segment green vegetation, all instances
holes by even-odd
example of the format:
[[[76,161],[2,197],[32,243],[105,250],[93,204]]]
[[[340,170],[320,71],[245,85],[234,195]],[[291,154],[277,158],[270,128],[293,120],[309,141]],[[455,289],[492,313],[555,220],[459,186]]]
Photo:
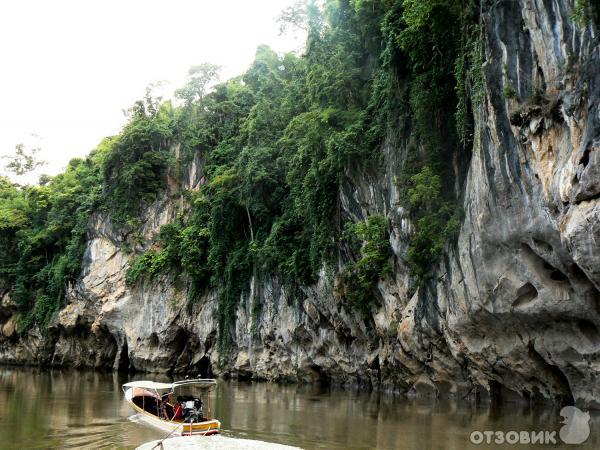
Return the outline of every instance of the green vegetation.
[[[138,256],[131,262],[126,275],[126,282],[129,286],[134,285],[144,276],[149,276],[151,277],[163,271],[167,265],[168,258],[168,254],[165,250],[159,251],[152,249]]]
[[[594,14],[590,0],[575,0],[573,8],[572,16],[572,20],[578,25],[582,27],[588,26],[592,21]]]
[[[406,258],[418,283],[429,278],[445,244],[456,234],[460,218],[456,204],[454,159],[467,160],[473,137],[472,110],[482,88],[481,71],[482,46],[478,4],[453,0],[329,0],[321,10],[313,3],[299,4],[282,14],[282,27],[300,27],[308,32],[305,55],[278,55],[266,46],[258,47],[253,65],[242,75],[213,86],[219,68],[208,63],[190,69],[187,84],[176,92],[181,107],[152,97],[151,91],[129,111],[129,122],[119,135],[105,139],[87,159],[72,161],[66,172],[39,186],[19,187],[2,178],[0,185],[0,291],[10,290],[22,309],[23,324],[46,323],[63,300],[67,287],[79,275],[85,233],[94,210],[109,213],[126,246],[133,244],[141,210],[166,190],[183,205],[179,219],[161,229],[160,236],[145,253],[134,256],[126,276],[131,287],[162,273],[191,282],[190,302],[209,286],[219,290],[219,345],[226,346],[240,296],[248,291],[251,276],[276,277],[292,286],[311,284],[324,267],[334,271],[341,265],[348,305],[367,317],[376,303],[375,289],[378,280],[391,272],[390,225],[385,217],[376,214],[344,228],[340,192],[349,170],[371,172],[380,170],[382,142],[393,145],[412,136],[409,152],[399,180],[416,229]],[[187,192],[182,185],[182,171],[196,155],[203,159],[206,182],[197,192]],[[344,241],[352,248],[349,256],[338,252]],[[174,143],[181,145],[177,158],[170,149]],[[253,314],[258,314],[260,306],[254,298]]]
[[[431,274],[430,269],[432,262],[438,261],[443,249],[444,244],[456,237],[460,228],[461,218],[461,212],[452,201],[442,194],[442,181],[440,176],[435,174],[430,166],[424,166],[419,172],[410,178],[408,192],[408,203],[417,213],[417,231],[411,239],[407,255],[410,268],[418,280],[427,280]]]
[[[458,174],[454,171],[451,161],[458,158],[459,164],[469,159],[474,134],[472,109],[480,102],[483,85],[481,70],[483,45],[481,33],[479,2],[451,0],[404,0],[402,18],[405,27],[398,33],[397,41],[408,57],[411,73],[409,77],[410,89],[409,96],[414,126],[423,150],[408,155],[407,162],[400,184],[404,194],[404,199],[412,208],[415,232],[410,242],[407,257],[410,269],[419,284],[432,276],[432,268],[439,259],[444,244],[456,236],[460,214],[456,204],[456,192],[453,184]]]
[[[503,96],[507,99],[513,99],[517,98],[517,93],[514,88],[511,84],[507,84],[503,89]]]
[[[342,278],[345,285],[345,295],[351,307],[360,312],[364,317],[368,317],[371,313],[372,306],[377,304],[374,290],[379,279],[392,272],[390,261],[392,255],[389,240],[389,225],[387,219],[380,215],[369,216],[366,222],[360,222],[355,224],[349,223],[346,227],[344,234],[345,240],[355,247],[359,246],[360,257],[356,262],[352,262],[346,265],[342,273]]]
[[[169,102],[160,105],[147,92],[146,100],[137,102],[129,111],[130,120],[121,133],[107,142],[107,150],[101,164],[101,170],[103,178],[103,197],[111,212],[113,220],[120,225],[127,225],[131,228],[135,228],[135,221],[140,211],[140,207],[148,201],[154,199],[156,195],[166,185],[166,169],[169,164],[170,156],[168,148],[173,130],[173,110]]]
[[[46,165],[44,161],[37,160],[36,155],[40,152],[40,148],[26,149],[23,144],[17,144],[15,148],[15,154],[11,157],[5,156],[1,158],[8,160],[8,161],[5,167],[8,171],[13,173],[18,176],[20,176],[30,172],[41,166]]]
[[[133,229],[139,209],[164,188],[169,157],[168,142],[171,109],[168,103],[159,105],[148,96],[130,109],[130,120],[119,136],[105,139],[86,159],[72,159],[64,173],[52,178],[43,175],[38,186],[20,186],[0,177],[0,293],[9,291],[20,310],[19,326],[21,330],[36,322],[44,326],[64,300],[66,291],[79,275],[85,247],[85,237],[93,211],[103,210],[110,212],[115,223],[125,231]],[[18,146],[15,158],[5,166],[19,176],[42,164],[34,159],[36,151],[29,154]]]
[[[34,321],[43,324],[47,322],[60,304],[68,287],[79,275],[88,220],[101,195],[99,186],[101,176],[98,162],[102,152],[93,152],[87,159],[73,159],[65,172],[38,186],[21,187],[10,182],[5,178],[0,178],[0,291],[10,290],[12,297],[21,310],[20,327],[25,327]]]

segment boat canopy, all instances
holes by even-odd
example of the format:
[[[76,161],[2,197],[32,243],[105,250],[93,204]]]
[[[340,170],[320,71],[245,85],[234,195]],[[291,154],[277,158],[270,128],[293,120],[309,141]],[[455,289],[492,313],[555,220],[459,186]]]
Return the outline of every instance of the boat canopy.
[[[206,389],[214,387],[217,383],[215,379],[187,379],[189,380],[184,380],[173,382],[173,388],[187,385],[193,385],[200,388]]]
[[[124,388],[136,388],[134,387],[140,388],[158,390],[169,390],[173,388],[173,383],[165,383],[150,381],[133,381],[123,385]]]
[[[165,383],[150,381],[135,381],[124,384],[122,388],[138,388],[149,389],[157,391],[163,390],[173,390],[177,387],[189,385],[193,385],[202,389],[209,389],[216,386],[216,379],[189,379],[174,382],[172,383]]]

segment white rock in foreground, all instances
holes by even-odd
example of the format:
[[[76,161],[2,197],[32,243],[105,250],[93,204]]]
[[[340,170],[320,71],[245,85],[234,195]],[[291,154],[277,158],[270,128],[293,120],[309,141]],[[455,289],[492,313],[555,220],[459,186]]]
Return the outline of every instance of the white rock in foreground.
[[[177,450],[181,449],[208,450],[298,450],[300,447],[295,447],[255,440],[242,439],[219,436],[210,436],[206,437],[202,436],[184,436],[170,438],[163,441],[163,448],[159,444],[160,440],[149,442],[140,446],[135,450],[150,450],[154,449]]]

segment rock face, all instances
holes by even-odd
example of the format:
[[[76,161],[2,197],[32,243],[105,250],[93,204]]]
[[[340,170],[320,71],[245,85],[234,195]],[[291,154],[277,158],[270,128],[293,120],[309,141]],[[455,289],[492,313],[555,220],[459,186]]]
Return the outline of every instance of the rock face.
[[[574,25],[567,0],[498,2],[485,17],[486,51],[484,101],[476,112],[476,139],[463,190],[465,218],[457,244],[449,246],[434,280],[414,292],[403,259],[412,229],[395,184],[406,146],[389,141],[383,148],[385,172],[374,174],[349,174],[341,195],[343,214],[357,221],[373,213],[386,214],[393,226],[390,241],[395,254],[394,273],[378,284],[381,306],[374,316],[375,327],[364,324],[344,305],[337,276],[323,272],[317,285],[301,287],[302,297],[291,296],[277,280],[261,277],[251,280],[250,294],[240,300],[232,342],[222,355],[216,345],[218,292],[210,292],[190,305],[185,283],[174,283],[167,275],[129,290],[124,283],[129,258],[108,217],[97,215],[91,225],[82,278],[69,292],[69,302],[44,333],[36,329],[18,337],[9,295],[4,296],[0,313],[0,361],[7,363],[59,365],[169,372],[212,373],[273,380],[323,381],[379,387],[415,395],[497,396],[570,401],[585,407],[600,407],[600,43],[591,28]],[[142,219],[146,247],[160,228],[179,213],[180,204],[166,196],[149,207]],[[185,184],[195,190],[203,181],[201,158],[191,163]],[[501,92],[509,85],[518,95],[507,99]],[[258,312],[252,307],[257,298],[262,306]]]
[[[439,311],[445,311],[446,342],[454,360],[468,357],[468,377],[483,385],[489,380],[522,395],[573,398],[582,404],[599,406],[600,301],[599,185],[600,113],[599,106],[600,58],[598,38],[573,26],[561,2],[522,2],[521,8],[500,7],[487,27],[489,45],[485,73],[488,87],[485,106],[480,116],[481,127],[467,180],[465,204],[466,216],[457,248],[449,253],[444,278],[435,289]],[[506,100],[494,86],[501,86],[511,82],[520,99]],[[524,23],[523,29],[516,33],[509,23]]]

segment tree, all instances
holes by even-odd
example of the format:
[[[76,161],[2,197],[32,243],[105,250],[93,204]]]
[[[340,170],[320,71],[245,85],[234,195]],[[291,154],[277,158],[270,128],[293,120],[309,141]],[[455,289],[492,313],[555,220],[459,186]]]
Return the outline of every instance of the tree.
[[[187,106],[189,106],[196,101],[200,102],[205,95],[210,84],[218,80],[220,70],[220,66],[205,62],[199,65],[192,66],[188,72],[187,82],[185,86],[175,91],[175,96],[180,99],[184,100]]]
[[[307,32],[309,31],[309,25],[308,12],[309,4],[304,0],[300,0],[287,8],[282,10],[277,20],[280,26],[280,34],[285,34],[290,29],[298,29]]]
[[[29,149],[25,148],[24,144],[20,143],[15,146],[15,154],[12,156],[5,156],[1,158],[8,160],[8,163],[4,166],[6,170],[13,173],[18,176],[21,176],[32,171],[41,166],[45,165],[46,161],[36,159],[40,149],[38,148],[33,148]]]
[[[127,109],[122,113],[132,121],[137,118],[149,117],[153,117],[157,115],[163,103],[163,97],[156,93],[167,83],[164,81],[158,81],[146,85],[144,98],[135,101],[133,105]]]

